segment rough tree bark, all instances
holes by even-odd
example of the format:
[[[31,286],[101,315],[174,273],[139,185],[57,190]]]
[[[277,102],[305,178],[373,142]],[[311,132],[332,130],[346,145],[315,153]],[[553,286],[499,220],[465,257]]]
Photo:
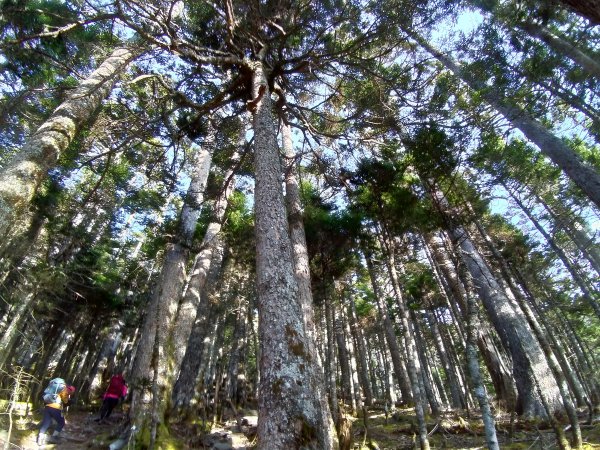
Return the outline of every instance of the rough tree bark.
[[[255,151],[254,159],[256,183],[255,187],[256,247],[260,358],[259,413],[257,434],[259,450],[303,447],[325,449],[336,448],[335,436],[327,432],[328,428],[319,412],[320,400],[317,394],[322,391],[316,386],[314,377],[306,379],[314,372],[309,367],[315,363],[315,354],[310,355],[311,347],[308,343],[294,270],[292,248],[281,182],[282,171],[271,108],[270,90],[263,63],[260,59],[250,64],[252,72],[253,120]]]
[[[116,79],[125,69],[129,63],[136,55],[133,51],[127,48],[117,48],[102,64],[85,79],[36,131],[22,148],[3,169],[0,179],[0,233],[4,233],[16,217],[23,226],[28,226],[27,208],[38,186],[44,178],[47,171],[55,165],[61,153],[69,146],[82,124],[91,118],[102,102],[110,93]]]

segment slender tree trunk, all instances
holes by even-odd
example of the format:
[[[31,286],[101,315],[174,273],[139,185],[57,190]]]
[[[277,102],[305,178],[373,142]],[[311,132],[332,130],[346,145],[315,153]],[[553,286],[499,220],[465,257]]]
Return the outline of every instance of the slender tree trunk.
[[[506,184],[502,183],[503,187],[506,189],[510,196],[521,209],[537,230],[544,238],[548,244],[557,255],[579,288],[582,292],[584,298],[592,308],[596,315],[600,318],[600,306],[594,297],[587,284],[580,274],[576,267],[572,263],[562,248],[561,248],[533,215],[529,208],[526,207],[518,196]]]
[[[453,240],[461,250],[461,256],[472,277],[478,293],[505,347],[510,351],[513,361],[513,371],[519,394],[520,405],[525,416],[545,416],[546,412],[540,398],[536,395],[538,384],[545,397],[545,401],[550,408],[549,414],[562,410],[559,390],[542,350],[519,306],[507,296],[465,230],[459,226],[451,226],[450,234]],[[451,217],[450,206],[441,192],[431,182],[429,186],[430,192],[437,206],[447,217]]]
[[[560,168],[564,171],[567,176],[600,208],[600,174],[592,167],[584,163],[582,159],[561,140],[519,106],[512,104],[506,99],[499,96],[497,92],[490,89],[485,85],[474,78],[452,59],[430,45],[427,41],[417,34],[411,31],[405,30],[409,35],[472,89],[479,92],[484,99],[510,122],[513,126],[517,128]]]
[[[341,310],[341,306],[333,310],[334,330],[337,347],[338,358],[341,374],[341,399],[344,404],[352,407],[353,405],[352,399],[351,382],[349,355],[344,334],[343,315],[335,310],[337,309]],[[338,297],[335,293],[334,297]]]
[[[394,369],[399,385],[403,403],[408,404],[412,404],[414,400],[410,382],[404,375],[403,365],[400,348],[394,327],[391,321],[387,305],[384,300],[370,254],[365,251],[365,257],[377,306],[381,319],[386,340],[391,356]]]
[[[329,301],[325,301],[325,315],[327,334],[327,377],[329,396],[329,401],[333,420],[337,427],[339,423],[339,409],[338,404],[336,376],[337,374],[337,367],[335,355],[334,330],[334,320],[333,313],[331,309],[331,305]]]
[[[321,406],[315,377],[310,377],[315,371],[307,368],[314,364],[315,356],[310,354],[311,348],[308,342],[294,270],[292,248],[281,182],[282,172],[273,120],[270,91],[262,61],[252,63],[252,92],[256,106],[253,112],[253,120],[255,151],[255,213],[257,280],[260,354],[259,418],[257,433],[259,450],[308,447],[328,449],[337,447],[334,436],[328,433],[328,427],[319,411]]]
[[[373,394],[369,374],[369,366],[367,358],[367,352],[366,345],[362,329],[359,327],[355,303],[353,298],[349,298],[349,308],[350,327],[354,340],[357,352],[358,372],[359,380],[364,397],[364,402],[367,407],[371,406],[373,401]]]
[[[563,229],[565,233],[569,236],[597,274],[600,275],[600,248],[581,226],[577,221],[564,216],[568,214],[564,205],[560,205],[552,206],[545,201],[537,194],[536,199],[544,208],[558,227]]]
[[[478,330],[481,326],[478,313],[479,308],[473,295],[467,293],[467,326],[468,332],[466,346],[467,363],[470,377],[474,392],[479,404],[485,429],[486,441],[489,450],[500,450],[495,425],[495,420],[490,407],[486,388],[481,375],[481,371],[478,358],[476,346]]]
[[[514,410],[517,396],[516,386],[511,374],[512,369],[495,345],[492,337],[485,327],[480,327],[478,334],[477,344],[492,380],[497,397],[505,401],[509,410]],[[467,309],[466,302],[467,294],[460,280],[455,266],[448,255],[442,239],[434,234],[427,234],[427,247],[431,252],[431,260],[447,282],[452,298],[461,303],[463,310]],[[459,323],[464,319],[461,312],[454,320]],[[461,337],[466,343],[466,335]]]
[[[86,78],[35,132],[24,146],[3,169],[0,179],[0,233],[3,233],[15,218],[27,222],[31,219],[24,219],[27,208],[38,186],[44,178],[48,170],[53,167],[63,151],[69,146],[82,124],[89,120],[105,98],[109,95],[116,79],[125,69],[135,55],[132,50],[125,48],[117,48],[99,67]]]
[[[548,44],[557,54],[567,57],[577,64],[586,72],[593,77],[600,78],[600,63],[588,55],[571,43],[558,36],[554,35],[550,30],[540,25],[530,22],[524,22],[517,25],[524,31]]]

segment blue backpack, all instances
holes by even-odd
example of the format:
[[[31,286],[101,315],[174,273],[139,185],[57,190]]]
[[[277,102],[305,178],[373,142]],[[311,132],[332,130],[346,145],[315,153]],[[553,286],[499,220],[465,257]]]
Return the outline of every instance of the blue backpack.
[[[48,386],[43,392],[42,397],[45,404],[56,403],[60,403],[61,401],[59,394],[65,389],[66,383],[64,379],[60,378],[55,378],[50,381]]]

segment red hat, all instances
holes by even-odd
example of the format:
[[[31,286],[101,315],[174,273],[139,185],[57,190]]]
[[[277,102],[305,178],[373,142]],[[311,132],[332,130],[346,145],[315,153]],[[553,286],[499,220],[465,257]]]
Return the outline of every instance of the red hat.
[[[77,389],[73,386],[69,385],[68,387],[67,385],[67,389],[70,394],[74,393],[76,390]]]

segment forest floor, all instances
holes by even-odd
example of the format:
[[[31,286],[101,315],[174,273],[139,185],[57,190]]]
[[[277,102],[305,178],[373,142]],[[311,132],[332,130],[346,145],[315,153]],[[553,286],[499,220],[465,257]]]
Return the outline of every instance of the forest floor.
[[[256,423],[256,412],[246,411],[246,415],[227,419],[213,427],[208,433],[201,433],[203,423],[170,423],[170,439],[158,447],[162,450],[208,449],[219,450],[249,450],[254,448]],[[387,416],[381,411],[368,411],[367,420],[346,416],[346,423],[352,424],[350,449],[406,450],[415,448],[415,428],[416,421],[413,410],[401,409]],[[72,410],[67,413],[67,422],[59,444],[47,445],[43,449],[60,450],[106,449],[114,439],[125,417],[122,410],[115,411],[109,420],[103,423],[95,422],[96,413],[83,410]],[[481,449],[486,448],[483,427],[477,418],[467,418],[466,412],[451,411],[436,419],[431,419],[428,428],[430,432],[430,444],[432,449]],[[499,415],[497,422],[498,436],[501,449],[518,450],[557,449],[553,431],[542,425],[517,421],[511,426],[510,417]],[[40,416],[38,412],[22,417],[17,417],[13,420],[9,449],[34,450],[42,449],[35,442]],[[581,425],[585,450],[600,450],[600,422],[593,425]],[[8,417],[5,413],[0,418],[0,449],[6,449],[5,443],[8,432]]]

